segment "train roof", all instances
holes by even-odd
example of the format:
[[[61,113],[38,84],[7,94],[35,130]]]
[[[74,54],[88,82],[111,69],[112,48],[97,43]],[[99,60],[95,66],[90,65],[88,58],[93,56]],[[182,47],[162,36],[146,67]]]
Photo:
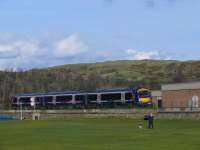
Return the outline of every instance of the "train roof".
[[[19,97],[25,97],[40,96],[56,96],[67,95],[71,95],[75,94],[76,95],[87,94],[91,94],[106,93],[110,93],[125,92],[131,92],[135,89],[131,88],[116,88],[114,89],[101,89],[93,91],[69,91],[59,92],[55,92],[39,93],[19,93],[14,96]]]

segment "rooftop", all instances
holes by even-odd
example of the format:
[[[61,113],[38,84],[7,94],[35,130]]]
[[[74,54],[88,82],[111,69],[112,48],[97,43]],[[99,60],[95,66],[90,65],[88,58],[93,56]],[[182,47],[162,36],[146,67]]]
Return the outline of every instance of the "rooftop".
[[[184,83],[180,83],[168,84],[162,85],[162,91],[166,91],[181,90],[185,90],[196,89],[200,89],[200,82],[198,81],[199,82],[194,82]]]
[[[124,92],[129,92],[133,90],[132,88],[117,88],[115,89],[102,89],[94,91],[69,91],[59,92],[55,92],[39,93],[19,93],[15,95],[18,97],[29,97],[34,96],[32,97],[37,96],[52,96],[57,95],[55,96],[63,95],[67,95],[78,94],[76,95],[83,94],[87,94],[102,93],[109,93]]]

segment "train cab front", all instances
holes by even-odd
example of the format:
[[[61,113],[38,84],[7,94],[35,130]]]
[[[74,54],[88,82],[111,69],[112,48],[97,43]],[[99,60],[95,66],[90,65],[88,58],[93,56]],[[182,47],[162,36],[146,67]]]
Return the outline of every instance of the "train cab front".
[[[152,107],[153,105],[152,101],[151,92],[149,89],[144,88],[140,88],[137,90],[138,98],[138,104],[141,106],[147,106]]]

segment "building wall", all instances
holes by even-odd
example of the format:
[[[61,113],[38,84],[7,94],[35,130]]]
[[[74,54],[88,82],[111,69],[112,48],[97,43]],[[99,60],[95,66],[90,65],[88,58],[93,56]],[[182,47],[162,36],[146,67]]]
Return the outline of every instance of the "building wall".
[[[169,91],[171,90],[162,91],[163,105],[164,108],[173,107],[191,107],[191,103],[193,95],[194,96],[198,96],[200,101],[200,89],[186,89],[184,90],[173,90]],[[199,107],[200,103],[198,106]]]
[[[152,91],[151,93],[152,97],[152,101],[157,108],[158,106],[158,101],[161,100],[162,100],[162,92],[160,91]],[[159,107],[161,107],[160,105]]]

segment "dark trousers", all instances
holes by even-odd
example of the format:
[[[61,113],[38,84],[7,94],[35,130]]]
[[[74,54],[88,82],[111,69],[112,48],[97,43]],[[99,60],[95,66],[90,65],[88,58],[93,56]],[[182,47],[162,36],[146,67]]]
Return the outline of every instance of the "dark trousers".
[[[154,129],[152,128],[154,128],[153,123],[153,121],[149,121],[148,124],[148,128]]]

